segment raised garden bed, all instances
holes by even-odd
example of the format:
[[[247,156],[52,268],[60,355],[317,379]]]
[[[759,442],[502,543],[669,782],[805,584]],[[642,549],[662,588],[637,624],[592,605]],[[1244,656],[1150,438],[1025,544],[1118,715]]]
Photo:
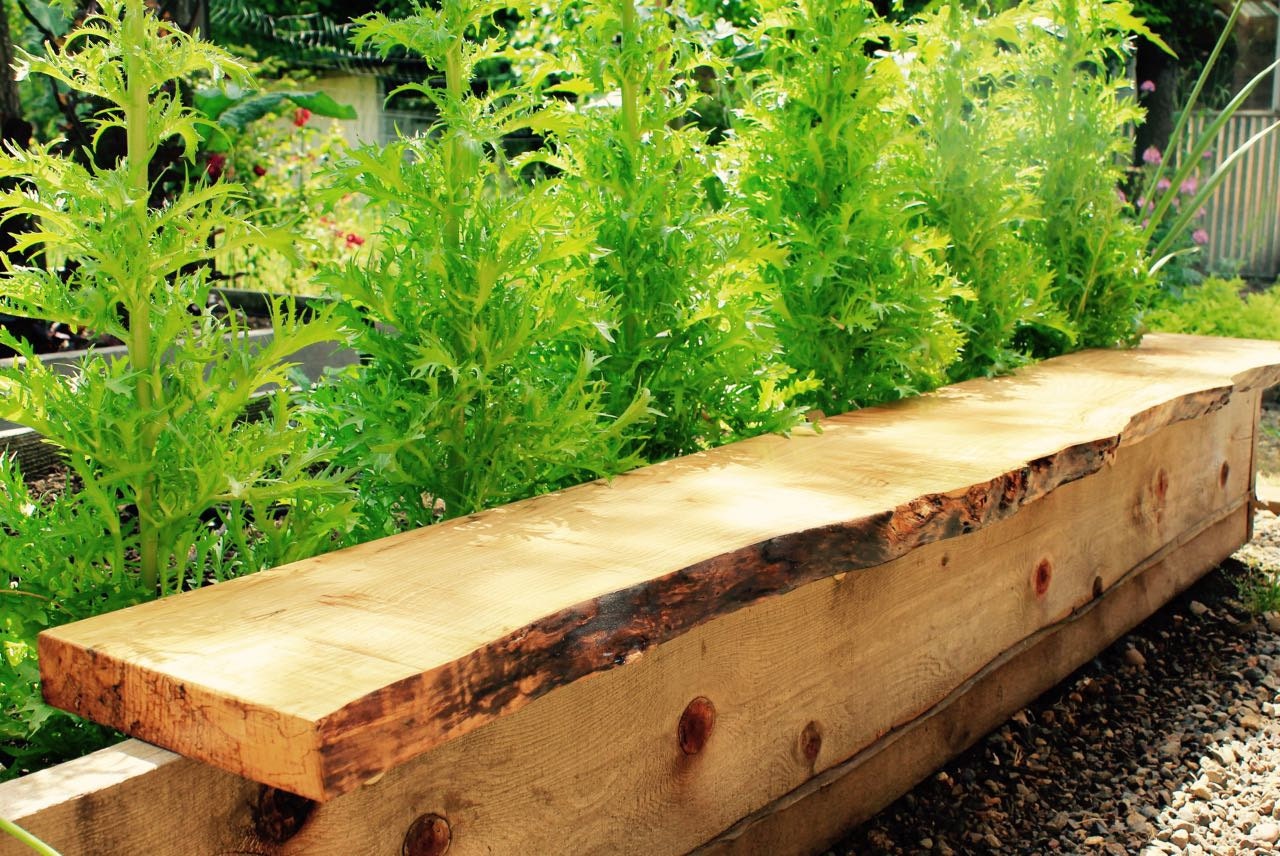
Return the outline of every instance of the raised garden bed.
[[[181,756],[134,741],[0,787],[0,812],[69,853],[361,853],[803,853],[818,850],[1111,642],[1248,539],[1259,398],[1280,379],[1280,344],[1158,336],[1131,352],[1080,352],[999,379],[968,382],[910,401],[826,420],[821,433],[762,437],[161,601],[51,630],[40,637],[45,694],[54,703],[180,752]],[[21,853],[17,843],[0,840],[0,854]]]

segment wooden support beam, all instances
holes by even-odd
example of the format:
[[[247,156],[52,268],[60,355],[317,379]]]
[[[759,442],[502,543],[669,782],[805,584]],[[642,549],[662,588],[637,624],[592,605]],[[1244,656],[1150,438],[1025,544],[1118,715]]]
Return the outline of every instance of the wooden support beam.
[[[45,694],[52,703],[236,773],[316,800],[333,798],[495,720],[510,716],[551,690],[648,659],[662,645],[749,607],[835,580],[858,589],[888,585],[895,562],[923,562],[959,535],[1006,532],[1005,521],[1038,519],[1035,510],[1079,480],[1107,484],[1121,450],[1156,448],[1145,441],[1188,424],[1216,426],[1193,457],[1212,474],[1157,456],[1118,485],[1124,504],[1085,528],[1096,535],[1020,556],[1003,570],[1022,580],[1033,570],[1050,595],[1028,602],[1010,579],[968,606],[980,610],[1005,596],[1011,636],[985,627],[957,634],[935,616],[927,628],[970,657],[995,656],[984,644],[997,637],[1007,645],[1075,607],[1206,514],[1244,496],[1250,484],[1251,445],[1257,389],[1280,381],[1280,344],[1161,336],[1132,352],[1087,352],[1047,362],[1009,377],[961,384],[918,399],[830,419],[821,434],[761,438],[636,471],[607,484],[596,483],[48,631],[39,640]],[[958,575],[943,564],[929,569],[895,597],[934,600]],[[931,705],[936,663],[909,677],[908,711]],[[1086,560],[1103,568],[1067,588],[1052,584],[1070,560]],[[870,721],[857,705],[844,713],[862,729]],[[918,610],[889,601],[880,614]],[[867,615],[857,625],[877,626],[878,615]],[[845,574],[883,564],[874,574]]]

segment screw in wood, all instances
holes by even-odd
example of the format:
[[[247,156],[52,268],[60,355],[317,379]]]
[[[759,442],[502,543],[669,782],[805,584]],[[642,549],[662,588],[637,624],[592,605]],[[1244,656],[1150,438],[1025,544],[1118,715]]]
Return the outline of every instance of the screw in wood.
[[[1033,584],[1035,593],[1037,598],[1042,598],[1047,594],[1052,578],[1052,564],[1048,558],[1043,558],[1036,566],[1033,575]]]
[[[445,818],[437,814],[430,813],[418,817],[410,826],[405,836],[402,848],[402,856],[444,856],[449,850],[451,843],[451,826]]]
[[[716,711],[713,703],[706,697],[700,696],[695,698],[687,705],[680,718],[678,726],[678,744],[685,755],[694,755],[700,753],[706,745],[714,726]]]

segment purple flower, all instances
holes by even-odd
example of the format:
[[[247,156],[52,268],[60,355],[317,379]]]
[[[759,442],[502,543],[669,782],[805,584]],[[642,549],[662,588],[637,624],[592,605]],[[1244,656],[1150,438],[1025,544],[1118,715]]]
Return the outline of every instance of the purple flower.
[[[1156,185],[1156,191],[1163,192],[1169,190],[1171,186],[1170,180],[1166,178],[1161,178]]]
[[[1186,195],[1193,195],[1198,191],[1199,187],[1198,177],[1192,176],[1185,180],[1180,184],[1179,193]]]
[[[1149,219],[1142,219],[1140,228],[1145,231],[1149,225]]]
[[[1154,81],[1150,80],[1143,80],[1139,87],[1140,91],[1144,93],[1151,93],[1156,91],[1156,85]]]
[[[1211,149],[1205,151],[1202,155],[1202,159],[1207,161],[1214,157],[1214,151]]]
[[[1118,199],[1122,204],[1127,204],[1129,200],[1126,195],[1122,189],[1117,187],[1116,192]]]
[[[1136,201],[1136,209],[1141,210],[1147,207],[1147,203],[1144,197],[1139,197]]]
[[[1191,238],[1194,243],[1199,246],[1203,246],[1209,242],[1209,234],[1205,229],[1200,228],[1193,231]]]
[[[1142,159],[1144,163],[1151,165],[1159,165],[1162,161],[1162,156],[1160,150],[1154,146],[1149,146],[1142,154]]]

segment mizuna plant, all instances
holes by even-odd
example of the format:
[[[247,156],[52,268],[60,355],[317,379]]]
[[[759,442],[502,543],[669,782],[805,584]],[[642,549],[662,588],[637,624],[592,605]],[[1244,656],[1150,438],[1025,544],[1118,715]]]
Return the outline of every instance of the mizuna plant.
[[[699,94],[694,77],[699,68],[713,73],[718,64],[694,47],[671,7],[616,0],[581,6],[581,23],[567,30],[556,59],[556,69],[568,79],[555,88],[578,96],[574,117],[554,139],[574,220],[591,224],[598,251],[588,277],[593,290],[607,301],[609,325],[600,372],[608,383],[610,410],[621,411],[634,396],[648,394],[658,415],[637,450],[647,461],[668,458],[755,433],[790,429],[798,418],[788,401],[806,382],[793,380],[791,370],[779,362],[777,344],[766,313],[770,299],[762,274],[765,264],[780,257],[778,249],[760,238],[741,206],[727,198],[717,157],[696,124],[684,122]]]
[[[619,396],[607,399],[598,377],[600,359],[589,348],[605,325],[587,275],[594,251],[589,225],[566,215],[556,180],[528,183],[519,177],[526,160],[507,161],[500,144],[504,133],[552,120],[538,113],[519,89],[472,95],[474,67],[496,56],[500,41],[482,38],[500,4],[445,0],[438,9],[418,6],[415,16],[394,22],[375,14],[357,22],[356,43],[383,51],[411,50],[443,73],[443,86],[409,85],[435,105],[441,119],[431,134],[354,152],[339,178],[340,191],[361,193],[384,220],[374,253],[332,271],[329,281],[350,304],[350,317],[367,364],[318,397],[330,412],[334,437],[368,473],[360,486],[370,535],[466,513],[635,465],[621,447],[645,412],[644,398]]]
[[[802,0],[775,5],[766,12],[755,35],[765,57],[762,71],[750,78],[751,100],[734,143],[742,193],[753,215],[786,249],[786,260],[771,267],[771,282],[776,291],[773,315],[788,363],[803,373],[814,373],[823,386],[807,400],[830,414],[907,395],[943,383],[964,341],[949,307],[965,295],[945,266],[946,237],[920,222],[920,192],[899,182],[904,163],[926,158],[926,149],[903,115],[887,108],[900,78],[891,60],[874,57],[873,47],[893,32],[875,16],[869,3],[837,0]]]
[[[1038,193],[1041,216],[1023,236],[1043,248],[1053,271],[1052,298],[1073,329],[1073,335],[1046,335],[1037,344],[1038,355],[1048,355],[1075,347],[1110,347],[1135,342],[1140,330],[1140,314],[1154,287],[1140,227],[1125,216],[1117,190],[1123,181],[1131,144],[1128,128],[1143,117],[1133,98],[1124,71],[1133,33],[1158,41],[1133,14],[1128,0],[1041,0],[1020,5],[1009,12],[1010,33],[1017,37],[1007,66],[1008,80],[1019,99],[1009,105],[1027,118],[1021,159],[1040,173]]]
[[[7,217],[27,216],[35,224],[5,261],[0,306],[9,313],[53,319],[111,334],[126,344],[126,357],[89,356],[66,375],[37,360],[25,343],[5,338],[26,360],[0,371],[0,416],[30,426],[59,447],[69,472],[69,489],[47,496],[31,495],[10,460],[0,460],[0,517],[6,536],[1,547],[3,659],[0,664],[6,718],[0,753],[13,756],[65,750],[66,738],[51,743],[33,733],[75,730],[61,714],[53,726],[35,688],[34,635],[45,626],[321,552],[346,525],[345,487],[306,427],[309,416],[280,391],[270,397],[264,420],[243,420],[252,399],[265,385],[287,386],[290,355],[308,345],[337,338],[337,323],[325,316],[303,324],[279,306],[271,344],[256,348],[241,329],[206,310],[212,238],[224,246],[285,241],[228,212],[239,193],[233,184],[192,179],[190,189],[167,197],[150,170],[159,147],[176,141],[191,159],[198,139],[198,118],[178,97],[179,82],[197,75],[240,78],[243,72],[231,57],[162,23],[147,12],[143,0],[109,0],[45,57],[23,56],[24,72],[43,74],[102,100],[95,140],[123,134],[128,152],[117,160],[87,152],[87,167],[46,147],[7,150],[0,158],[0,208]]]
[[[1018,42],[1017,12],[986,16],[965,10],[958,0],[906,24],[893,59],[903,76],[895,103],[911,116],[923,148],[923,157],[898,159],[903,184],[917,189],[922,203],[917,210],[923,222],[948,237],[945,261],[968,294],[949,303],[966,336],[959,360],[948,369],[953,380],[1006,371],[1026,361],[1025,338],[1039,329],[1061,330],[1064,322],[1048,295],[1053,276],[1045,252],[1025,235],[1041,215],[1036,187],[1041,172],[1034,166],[1019,161],[1025,129],[1009,79],[1010,65],[1018,55],[1007,47]]]

